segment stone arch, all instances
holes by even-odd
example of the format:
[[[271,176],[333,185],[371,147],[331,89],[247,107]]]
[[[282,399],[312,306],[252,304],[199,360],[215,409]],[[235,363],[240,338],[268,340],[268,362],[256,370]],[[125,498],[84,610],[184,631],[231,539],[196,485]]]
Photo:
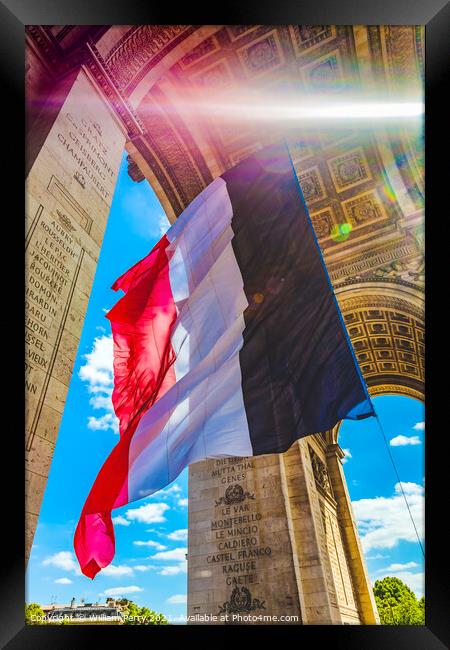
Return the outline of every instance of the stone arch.
[[[90,127],[112,148],[111,167],[117,170],[124,144],[129,156],[129,175],[137,182],[148,179],[171,223],[210,181],[262,146],[287,135],[283,129],[220,124],[209,116],[199,121],[180,110],[184,98],[192,98],[200,88],[220,102],[237,96],[248,86],[269,91],[275,99],[286,87],[300,89],[306,97],[318,90],[333,99],[349,88],[367,95],[381,88],[395,94],[409,88],[420,92],[423,73],[423,30],[420,26],[238,25],[50,26],[27,26],[27,78],[29,167],[33,169],[28,183],[31,248],[41,216],[67,231],[80,255],[75,270],[78,280],[62,311],[61,336],[55,342],[52,372],[39,371],[46,390],[29,419],[37,433],[29,447],[27,461],[27,549],[31,545],[107,218],[108,205],[83,200],[91,189],[89,179],[64,169],[53,158],[54,172],[49,176],[49,155],[41,166],[54,123],[66,128],[63,105],[81,83],[103,107],[103,119],[93,118]],[[350,125],[336,131],[324,128],[289,131],[288,143],[311,218],[360,366],[372,393],[397,391],[423,397],[423,141],[419,132],[378,130],[364,136]],[[294,583],[282,607],[295,604],[303,622],[376,622],[376,610],[350,505],[337,442],[337,429],[313,440],[317,457],[312,463],[307,440],[300,440],[288,453],[272,458],[269,473],[262,457],[248,470],[249,482],[272,498],[274,489],[279,491],[277,514],[290,520],[285,541],[290,568],[284,577]],[[195,600],[195,558],[189,558],[192,584],[189,606],[191,614],[212,604]],[[199,478],[190,482],[190,514],[195,513],[196,492]],[[342,222],[351,225],[350,237],[335,236]],[[332,495],[323,481],[323,466],[329,472]],[[205,518],[203,496],[197,503],[201,523]],[[350,611],[346,598],[356,596]],[[60,156],[58,142],[49,147]],[[329,546],[338,540],[336,553]],[[111,197],[114,186],[105,188]]]
[[[423,294],[414,288],[394,283],[373,282],[365,284],[347,285],[336,291],[337,297],[360,368],[371,395],[392,394],[403,395],[424,401],[424,370],[425,366],[424,347],[424,305]],[[328,444],[337,444],[341,422],[324,435]]]

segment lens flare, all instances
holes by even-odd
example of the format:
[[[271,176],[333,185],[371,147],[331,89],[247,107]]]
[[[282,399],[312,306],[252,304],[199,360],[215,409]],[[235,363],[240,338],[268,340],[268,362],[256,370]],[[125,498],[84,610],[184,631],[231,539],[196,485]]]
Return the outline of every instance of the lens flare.
[[[386,173],[385,170],[382,170],[382,175],[383,181],[380,189],[383,194],[390,203],[395,204],[397,201],[397,197],[394,191]]]
[[[347,240],[352,230],[352,226],[349,222],[345,222],[340,224],[334,225],[331,231],[330,236],[335,242],[342,242]]]
[[[251,128],[259,128],[262,123],[270,124],[272,129],[276,124],[281,128],[294,128],[297,124],[302,128],[318,125],[343,128],[372,128],[377,124],[387,127],[400,125],[410,126],[421,122],[424,112],[424,102],[420,89],[412,88],[410,94],[395,95],[382,88],[379,93],[364,93],[353,88],[346,88],[340,93],[326,93],[321,90],[309,91],[287,89],[283,87],[270,89],[250,86],[236,91],[209,92],[205,89],[199,89],[194,92],[185,93],[175,107],[169,102],[163,106],[165,112],[175,111],[188,121],[195,120],[199,122],[206,120],[219,123],[231,133],[242,125],[247,125]],[[150,105],[146,108],[150,112],[156,109]]]

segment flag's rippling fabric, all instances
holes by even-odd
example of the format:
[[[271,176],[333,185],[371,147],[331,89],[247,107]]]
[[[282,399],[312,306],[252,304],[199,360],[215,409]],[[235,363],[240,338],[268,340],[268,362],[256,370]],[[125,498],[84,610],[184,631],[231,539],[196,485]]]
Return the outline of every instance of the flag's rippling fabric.
[[[357,419],[373,415],[372,406],[358,367],[322,259],[287,151],[283,146],[273,146],[249,158],[213,182],[191,203],[150,254],[116,281],[114,287],[126,293],[109,313],[114,339],[114,379],[113,404],[120,423],[120,440],[102,467],[83,508],[75,536],[75,550],[83,572],[90,578],[113,560],[114,534],[110,511],[166,487],[190,463],[209,458],[256,455],[286,451],[297,438],[332,428],[341,418]]]

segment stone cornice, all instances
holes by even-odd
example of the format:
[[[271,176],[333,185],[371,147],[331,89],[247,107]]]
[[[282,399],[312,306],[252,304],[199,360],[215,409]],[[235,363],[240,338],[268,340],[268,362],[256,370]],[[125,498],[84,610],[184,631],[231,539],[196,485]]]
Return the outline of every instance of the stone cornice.
[[[132,139],[145,133],[145,128],[138,116],[136,115],[131,107],[121,96],[92,45],[87,42],[87,48],[89,55],[86,59],[84,65],[114,111],[118,116],[125,127],[129,138]]]

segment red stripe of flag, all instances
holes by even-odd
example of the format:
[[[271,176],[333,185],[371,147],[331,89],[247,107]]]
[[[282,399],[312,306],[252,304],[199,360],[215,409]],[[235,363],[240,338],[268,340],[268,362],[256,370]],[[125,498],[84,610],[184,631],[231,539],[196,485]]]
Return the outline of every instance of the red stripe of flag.
[[[128,503],[129,448],[132,437],[142,416],[176,381],[173,364],[175,356],[170,337],[177,313],[170,284],[169,269],[168,239],[165,235],[149,254],[118,279],[113,286],[114,290],[121,289],[127,293],[107,314],[112,326],[114,349],[114,386],[112,401],[119,423],[121,438],[102,467],[94,483],[83,508],[74,538],[74,548],[83,573],[92,578],[113,560],[115,549],[114,531],[110,511]]]

